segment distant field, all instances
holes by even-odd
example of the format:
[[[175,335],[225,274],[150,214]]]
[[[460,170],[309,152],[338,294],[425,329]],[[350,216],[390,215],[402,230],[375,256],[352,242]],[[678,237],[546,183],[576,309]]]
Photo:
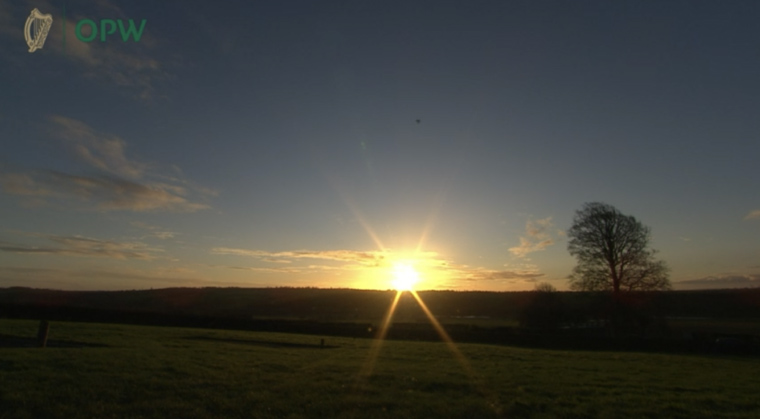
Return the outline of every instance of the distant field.
[[[0,320],[0,343],[0,402],[0,418],[97,418],[108,417],[153,418],[258,417],[262,418],[393,417],[625,418],[644,417],[690,418],[760,418],[760,360],[743,358],[600,352],[549,351],[473,344],[456,345],[472,369],[465,368],[444,343],[384,341],[371,374],[364,375],[373,340],[326,337],[324,348],[320,348],[320,336],[292,335],[252,332],[51,322],[50,344],[77,343],[91,346],[35,348],[19,346],[20,339],[10,340],[6,336],[35,337],[37,325],[34,321]]]

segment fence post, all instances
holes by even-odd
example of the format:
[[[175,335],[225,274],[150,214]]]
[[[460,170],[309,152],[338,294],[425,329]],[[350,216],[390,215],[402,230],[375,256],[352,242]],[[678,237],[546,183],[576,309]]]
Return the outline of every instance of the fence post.
[[[47,339],[48,339],[49,323],[47,320],[41,320],[39,325],[38,332],[38,347],[42,348],[46,347]]]

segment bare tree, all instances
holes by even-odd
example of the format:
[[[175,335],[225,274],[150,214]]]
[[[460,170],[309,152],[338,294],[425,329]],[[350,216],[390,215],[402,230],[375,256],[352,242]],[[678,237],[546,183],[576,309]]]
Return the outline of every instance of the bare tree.
[[[576,212],[573,224],[568,233],[569,238],[568,251],[579,261],[570,278],[571,289],[589,291],[612,291],[617,297],[622,291],[670,289],[667,267],[664,262],[654,258],[656,251],[648,249],[650,229],[631,216],[624,215],[613,206],[602,203],[586,203],[583,208]]]
[[[555,292],[557,291],[556,287],[551,284],[547,282],[540,282],[542,283],[537,283],[534,287],[534,291],[539,292]]]

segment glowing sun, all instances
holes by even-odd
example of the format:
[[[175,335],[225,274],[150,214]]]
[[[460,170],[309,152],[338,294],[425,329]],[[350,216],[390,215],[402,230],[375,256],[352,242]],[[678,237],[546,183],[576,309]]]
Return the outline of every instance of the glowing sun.
[[[411,291],[414,289],[414,285],[419,281],[419,275],[412,265],[401,263],[394,264],[392,272],[393,276],[392,285],[398,291]]]

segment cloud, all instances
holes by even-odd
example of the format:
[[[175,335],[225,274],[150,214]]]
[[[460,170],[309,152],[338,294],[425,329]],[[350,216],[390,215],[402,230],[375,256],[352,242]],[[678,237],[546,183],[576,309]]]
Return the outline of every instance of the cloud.
[[[96,209],[106,211],[126,211],[145,212],[152,211],[193,212],[208,208],[208,205],[192,202],[161,184],[140,183],[114,177],[100,176],[80,176],[51,171],[22,174],[0,174],[0,181],[6,193],[18,195],[33,195],[59,198],[61,199],[76,198],[88,204],[94,204]]]
[[[534,221],[530,220],[526,222],[526,227],[525,236],[520,237],[520,245],[508,249],[513,255],[523,258],[532,252],[540,251],[553,244],[554,241],[548,232],[553,226],[552,221],[552,217],[548,217]]]
[[[139,178],[144,172],[146,165],[135,161],[130,161],[125,155],[126,143],[117,136],[99,133],[84,123],[70,118],[55,115],[48,118],[54,125],[52,133],[65,141],[67,145],[80,160],[97,169],[119,176],[130,178]]]
[[[5,192],[13,195],[36,196],[45,196],[52,195],[54,192],[50,189],[32,179],[32,177],[26,174],[14,173],[0,173],[0,184]]]
[[[744,220],[756,219],[760,219],[760,210],[755,210],[753,211],[752,211],[745,216]]]
[[[212,254],[242,256],[256,259],[263,262],[278,263],[291,263],[313,259],[344,263],[336,264],[320,264],[275,266],[218,266],[223,268],[263,273],[296,274],[309,274],[334,272],[332,276],[350,271],[353,277],[355,272],[364,272],[368,269],[390,267],[394,262],[409,261],[424,275],[430,275],[434,283],[442,284],[447,281],[454,283],[461,281],[473,282],[484,281],[491,283],[510,284],[521,284],[532,283],[546,276],[533,265],[527,264],[502,270],[454,264],[432,251],[409,254],[399,254],[389,249],[378,251],[331,250],[321,251],[304,250],[273,252],[260,250],[220,247],[211,249]]]
[[[289,264],[293,262],[292,261],[283,259],[269,258],[263,258],[262,260],[266,262],[275,263],[285,264]]]
[[[44,2],[35,6],[54,15],[54,21],[44,48],[62,56],[80,68],[80,73],[86,78],[111,86],[116,85],[131,96],[144,100],[150,100],[156,97],[156,83],[171,78],[162,63],[152,57],[159,43],[154,36],[156,25],[146,25],[139,42],[123,42],[116,34],[112,35],[112,42],[82,42],[77,39],[75,31],[77,22],[85,18],[92,18],[93,15],[69,14],[64,22],[62,10],[49,3]],[[107,1],[98,1],[90,4],[96,15],[117,19],[134,19],[139,25],[140,16],[127,16],[118,6]],[[83,26],[83,35],[87,35],[88,27]],[[65,24],[65,36],[63,29]]]
[[[132,221],[130,224],[133,226],[143,230],[148,230],[149,234],[143,237],[151,237],[160,239],[164,240],[173,238],[179,233],[168,231],[162,231],[161,227],[151,225],[138,221]]]
[[[229,269],[250,271],[253,272],[267,273],[288,274],[299,274],[305,272],[301,269],[293,268],[286,268],[256,267],[230,266],[225,267]]]
[[[304,250],[273,252],[261,250],[221,247],[211,248],[211,253],[221,255],[230,255],[247,257],[256,259],[262,262],[287,265],[277,267],[267,266],[263,267],[259,266],[248,267],[244,266],[221,266],[229,269],[242,270],[261,273],[286,274],[290,275],[332,272],[332,275],[339,275],[344,272],[353,271],[360,269],[383,267],[390,265],[389,252],[375,251],[331,250],[320,251]],[[337,265],[313,264],[305,265],[301,263],[297,266],[292,266],[296,262],[302,262],[311,260],[320,260],[332,262],[343,262]]]
[[[98,132],[82,122],[62,116],[52,116],[48,119],[54,126],[54,133],[65,142],[81,162],[101,173],[94,175],[77,175],[53,171],[37,171],[25,173],[0,173],[0,187],[9,194],[34,198],[33,205],[44,205],[54,198],[64,200],[75,198],[103,211],[132,211],[141,212],[152,211],[193,212],[208,208],[208,205],[190,201],[188,196],[191,189],[195,194],[212,195],[213,190],[197,187],[180,177],[157,173],[157,165],[151,165],[130,159],[125,155],[126,143],[117,136]],[[172,233],[166,232],[159,238],[170,238]]]
[[[0,242],[0,251],[14,253],[49,255],[58,255],[92,257],[100,257],[116,259],[130,259],[153,260],[157,258],[156,253],[160,252],[160,249],[152,248],[143,243],[137,242],[119,242],[108,240],[102,240],[79,236],[68,236],[46,235],[35,233],[26,233],[27,236],[45,238],[54,245],[42,246],[23,245],[4,242]]]
[[[131,225],[138,228],[148,230],[154,230],[159,229],[159,227],[148,224],[144,222],[138,221],[131,221],[130,224]]]
[[[122,268],[118,270],[102,269],[56,268],[42,268],[2,266],[0,270],[0,286],[22,286],[42,288],[67,289],[106,289],[119,290],[141,288],[180,286],[209,286],[209,279],[198,275],[193,271],[181,268],[168,268],[144,269]],[[251,286],[250,282],[243,283],[225,282],[213,285],[240,286]],[[135,281],[143,282],[143,287],[139,286]]]
[[[293,267],[289,266],[285,267],[259,267],[237,266],[220,266],[230,269],[251,271],[254,272],[272,273],[287,274],[294,274],[311,273],[332,271],[333,272],[343,272],[357,269],[361,267],[360,265],[343,265],[339,266],[321,265],[316,265],[313,264],[301,267]],[[286,263],[290,263],[288,260]]]
[[[0,2],[0,35],[15,45],[3,54],[4,58],[23,68],[30,62],[22,54],[30,55],[26,52],[23,30],[24,23],[33,8],[38,8],[43,14],[52,14],[53,22],[42,50],[34,54],[64,59],[79,77],[110,88],[116,86],[122,94],[144,101],[151,101],[164,95],[160,92],[161,84],[174,77],[168,68],[177,66],[179,56],[175,53],[166,54],[165,43],[160,36],[162,29],[158,23],[148,19],[138,42],[122,40],[118,30],[104,42],[82,42],[76,36],[76,26],[79,21],[86,18],[96,21],[103,17],[126,20],[133,19],[138,27],[146,15],[128,15],[113,1],[96,1],[80,2],[66,9],[67,15],[65,19],[61,2],[46,0],[4,1]],[[82,27],[83,36],[89,34],[90,27],[86,25]]]
[[[538,242],[532,241],[523,237],[520,237],[520,245],[515,247],[509,248],[509,251],[515,255],[522,258],[533,252],[540,251],[553,244],[554,244],[554,240],[549,239]]]
[[[465,265],[449,265],[445,268],[450,271],[457,279],[468,281],[495,281],[517,283],[534,282],[539,278],[546,276],[536,269],[522,269],[500,270],[489,269],[480,267],[472,267]]]
[[[150,235],[153,237],[158,238],[164,240],[174,238],[177,234],[178,233],[167,231],[162,231],[158,232],[155,232]]]
[[[384,252],[374,251],[367,252],[347,250],[314,251],[304,250],[280,252],[271,252],[259,250],[253,250],[234,248],[218,247],[212,249],[212,253],[253,257],[268,261],[276,260],[299,259],[318,259],[359,263],[367,265],[377,266],[384,262],[387,256]]]

